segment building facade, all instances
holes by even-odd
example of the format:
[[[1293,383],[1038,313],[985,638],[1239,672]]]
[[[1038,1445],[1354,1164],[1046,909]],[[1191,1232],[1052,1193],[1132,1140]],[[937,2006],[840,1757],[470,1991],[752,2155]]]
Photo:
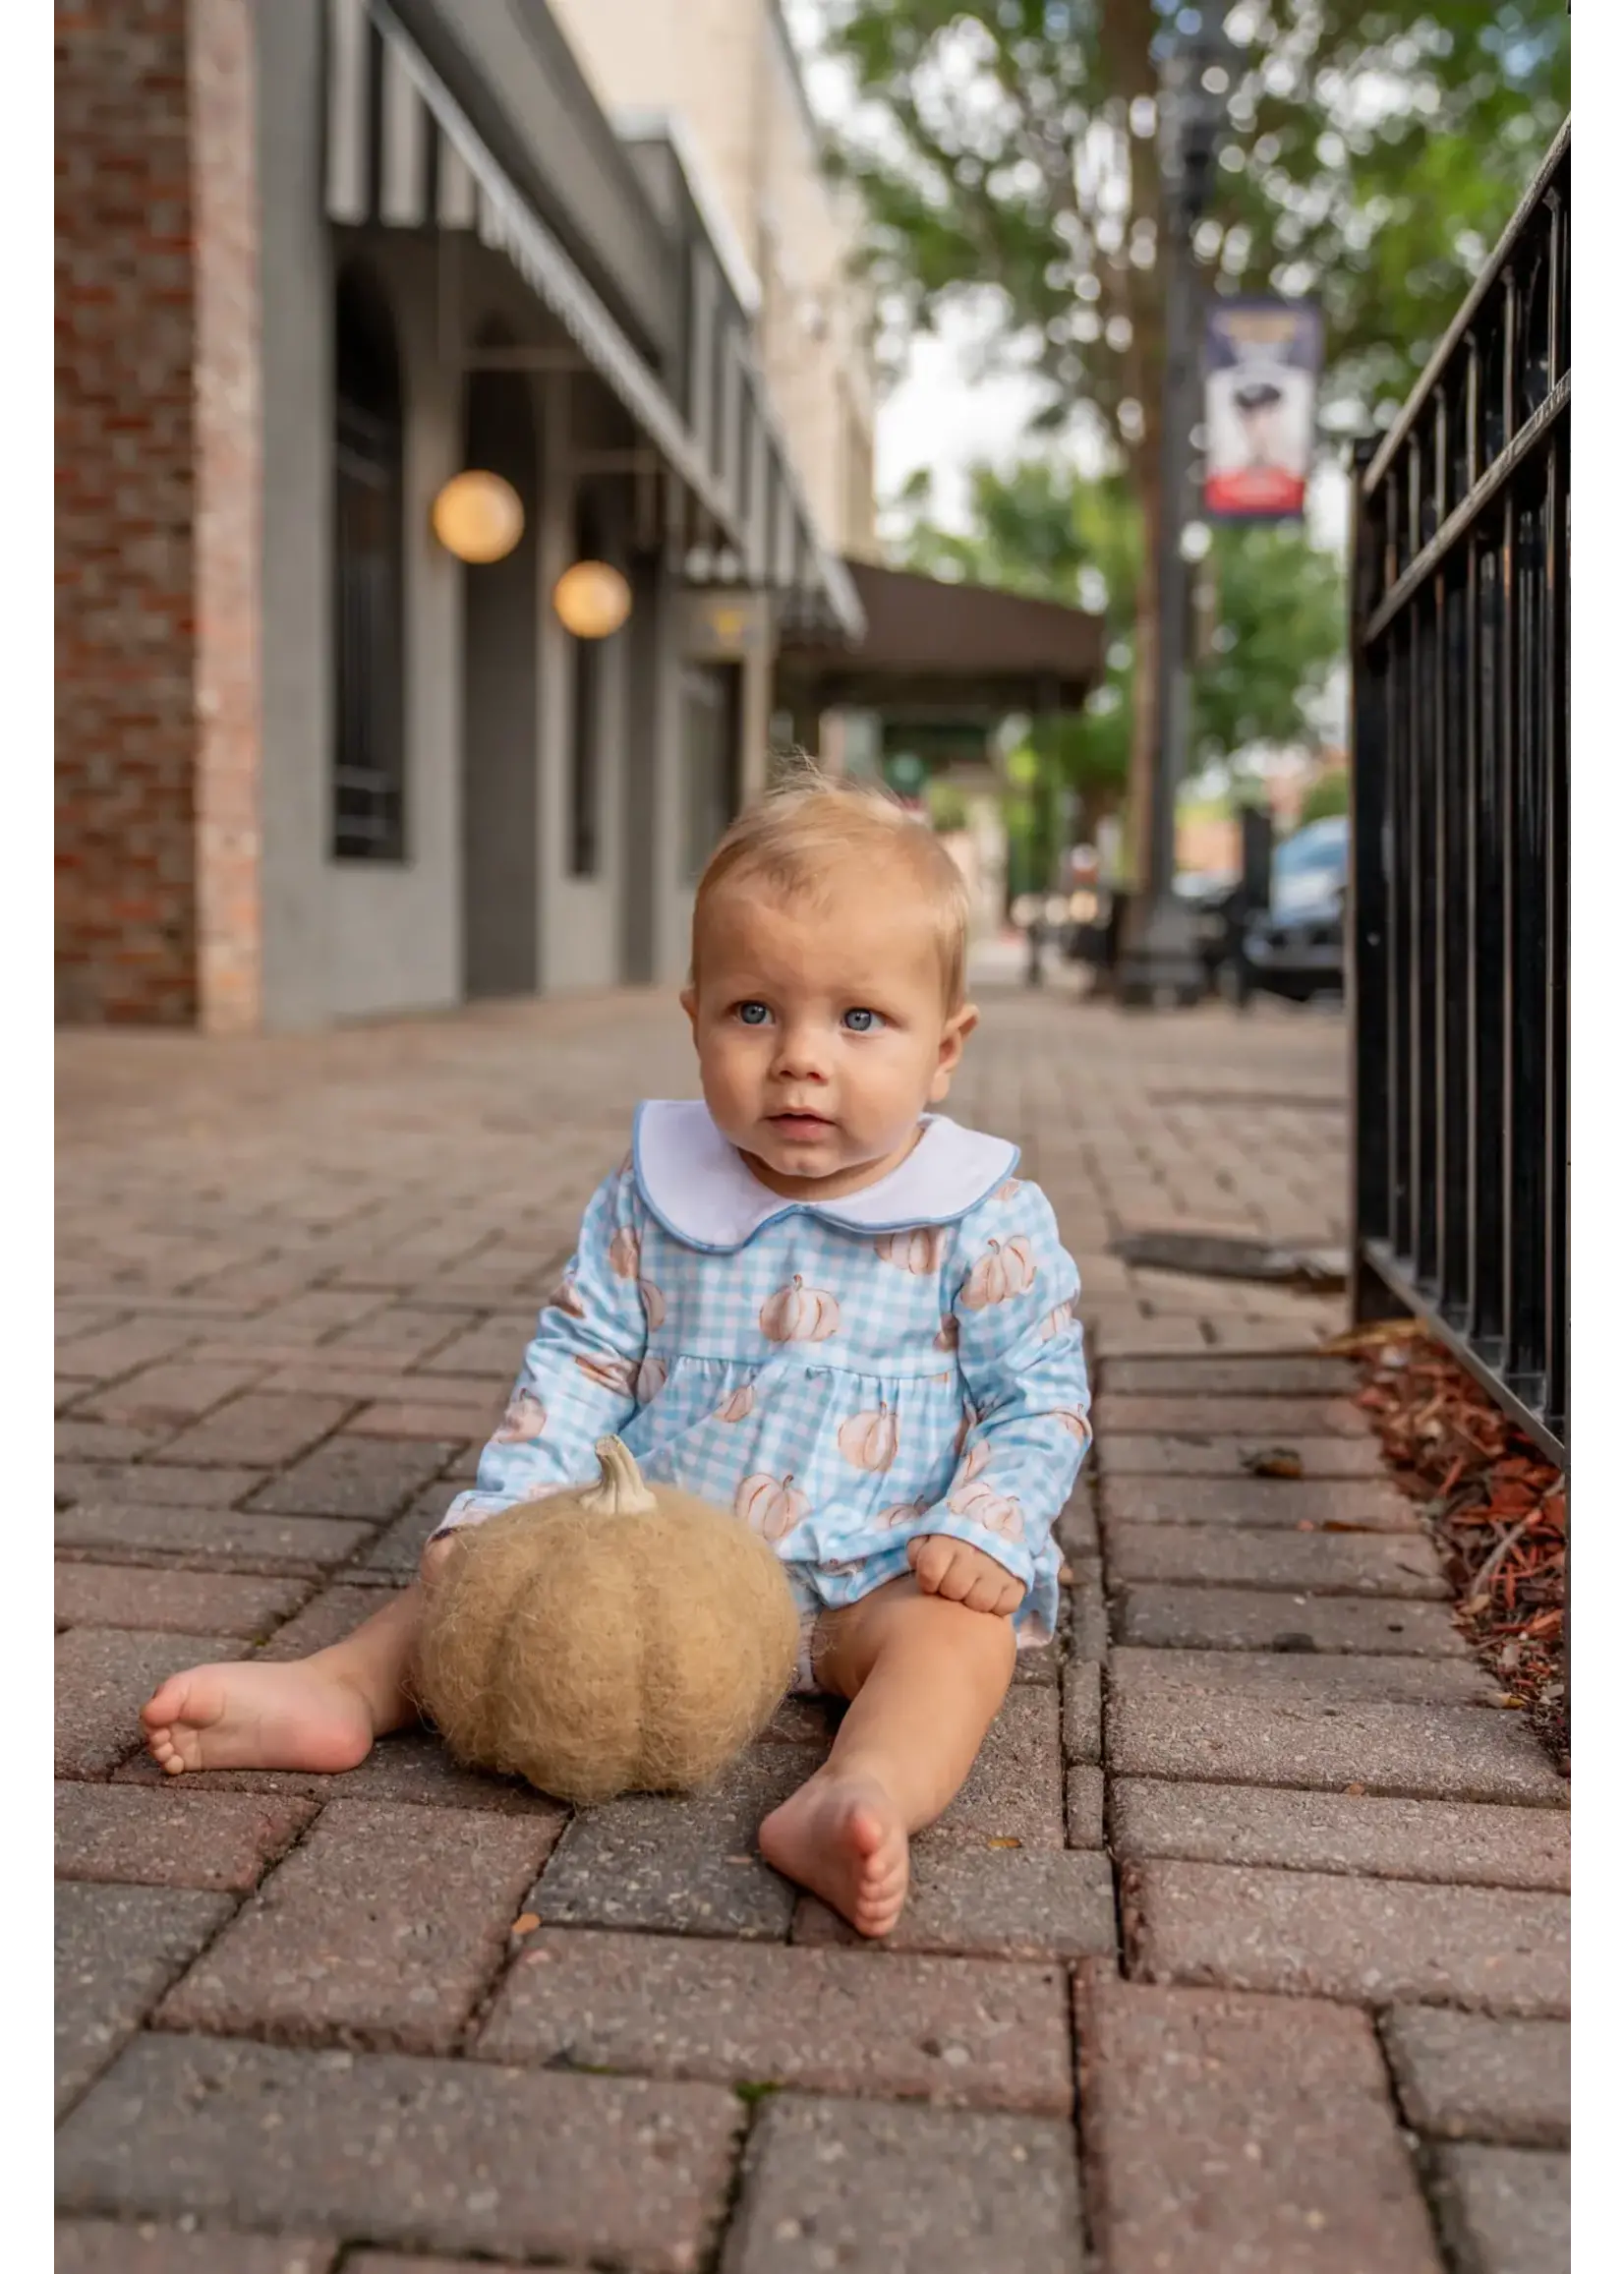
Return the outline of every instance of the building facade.
[[[105,0],[59,19],[59,974],[64,1018],[249,1028],[450,1005],[471,997],[670,977],[682,967],[691,883],[704,849],[765,766],[774,648],[781,620],[859,637],[863,619],[845,569],[819,537],[769,401],[725,258],[657,135],[633,149],[612,131],[543,0]],[[470,466],[499,473],[524,503],[523,536],[505,559],[467,566],[435,539],[430,511],[445,482]],[[580,558],[608,560],[630,583],[631,615],[609,639],[572,637],[551,599],[561,571]]]
[[[676,979],[685,967],[693,884],[718,832],[765,775],[775,726],[808,744],[832,711],[879,717],[894,686],[913,705],[986,701],[987,626],[1026,641],[1013,674],[992,658],[998,701],[1079,700],[1095,662],[1092,626],[1015,623],[1026,604],[890,576],[870,559],[873,410],[862,307],[777,10],[745,0],[87,0],[58,16],[58,972],[62,1019],[249,1031],[450,1007],[472,999]],[[471,563],[435,507],[456,475],[495,474],[520,503],[519,538],[500,557]],[[607,636],[587,638],[559,597],[560,576],[587,561],[617,573],[630,611]],[[650,70],[629,72],[641,23]]]
[[[816,522],[827,543],[844,554],[868,558],[875,551],[874,434],[876,404],[872,297],[860,271],[861,214],[853,194],[831,181],[781,0],[681,0],[681,5],[651,5],[649,0],[554,0],[555,13],[605,108],[622,136],[665,135],[674,138],[728,249],[750,305],[755,353]]]

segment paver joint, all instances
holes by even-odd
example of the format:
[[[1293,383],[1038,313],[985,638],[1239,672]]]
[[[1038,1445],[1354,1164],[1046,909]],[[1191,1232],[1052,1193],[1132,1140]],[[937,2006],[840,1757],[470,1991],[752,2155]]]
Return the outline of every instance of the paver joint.
[[[1066,997],[993,991],[951,1110],[1018,1140],[1080,1265],[1099,1446],[1059,1525],[1067,1601],[1055,1644],[1028,1658],[963,1792],[916,1844],[911,1901],[886,1945],[865,1945],[754,1853],[755,1824],[823,1758],[832,1713],[795,1699],[711,1792],[570,1812],[517,1784],[470,1775],[415,1730],[339,1776],[239,1771],[174,1784],[137,1748],[136,1709],[158,1678],[201,1658],[300,1656],[333,1642],[412,1577],[426,1536],[460,1484],[637,1096],[693,1092],[681,1023],[654,997],[493,1008],[442,1021],[235,1044],[72,1032],[61,1047],[58,1564],[58,2264],[76,2274],[462,2274],[477,2266],[613,2264],[633,2274],[1440,2274],[1445,2260],[1551,2274],[1564,2264],[1566,1789],[1465,1652],[1425,1531],[1381,1471],[1347,1364],[1314,1351],[1340,1314],[1323,1299],[1137,1270],[1111,1252],[1120,1233],[1186,1226],[1325,1248],[1340,1236],[1341,1120],[1318,1108],[1343,1080],[1339,1024],[1263,1006],[1129,1022]],[[1302,1478],[1260,1479],[1247,1460],[1258,1443],[1296,1448]]]

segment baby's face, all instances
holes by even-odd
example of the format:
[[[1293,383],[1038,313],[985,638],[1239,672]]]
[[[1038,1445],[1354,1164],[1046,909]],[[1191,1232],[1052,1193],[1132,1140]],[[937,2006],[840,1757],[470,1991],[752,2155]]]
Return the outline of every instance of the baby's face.
[[[776,903],[759,881],[723,885],[707,909],[698,945],[697,984],[682,997],[693,1024],[705,1098],[714,1121],[770,1188],[791,1197],[815,1191],[830,1198],[878,1179],[912,1149],[923,1108],[944,1098],[976,1015],[970,1007],[947,1010],[934,930],[916,885],[900,872],[852,884],[832,883],[815,897]]]

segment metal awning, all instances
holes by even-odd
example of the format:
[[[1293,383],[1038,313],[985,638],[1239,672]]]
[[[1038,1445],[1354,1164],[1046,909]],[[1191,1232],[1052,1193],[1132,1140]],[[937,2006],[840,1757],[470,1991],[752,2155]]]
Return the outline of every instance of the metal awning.
[[[818,541],[742,325],[724,326],[720,295],[705,292],[706,263],[696,263],[689,386],[697,397],[684,409],[629,337],[552,229],[514,182],[386,0],[328,0],[325,210],[333,223],[468,232],[507,258],[616,398],[702,516],[710,542],[697,548],[705,577],[778,589],[790,610],[846,641],[862,635],[864,614],[845,565]]]
[[[862,639],[845,651],[815,637],[787,636],[781,648],[778,669],[780,693],[814,710],[852,708],[916,719],[994,720],[1017,713],[1040,715],[1077,709],[1104,672],[1104,633],[1101,619],[1069,605],[965,582],[955,582],[851,560],[847,564],[868,626]]]

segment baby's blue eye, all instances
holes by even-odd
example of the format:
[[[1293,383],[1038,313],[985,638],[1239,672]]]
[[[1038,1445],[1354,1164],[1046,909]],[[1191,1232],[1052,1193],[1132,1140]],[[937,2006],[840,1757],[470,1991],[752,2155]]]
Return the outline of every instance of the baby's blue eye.
[[[736,1014],[741,1023],[750,1026],[760,1026],[766,1023],[771,1016],[768,1007],[763,1003],[752,1001],[738,1005]]]
[[[863,1033],[877,1030],[884,1022],[881,1015],[869,1009],[860,1007],[848,1010],[843,1016],[842,1023],[848,1031]]]

